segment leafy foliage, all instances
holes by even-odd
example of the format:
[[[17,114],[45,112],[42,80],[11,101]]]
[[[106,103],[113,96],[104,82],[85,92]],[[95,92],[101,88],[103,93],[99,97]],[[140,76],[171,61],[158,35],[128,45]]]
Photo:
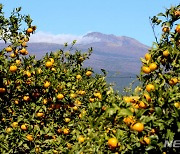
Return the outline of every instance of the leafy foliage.
[[[1,20],[0,33],[0,39],[10,43],[12,43],[0,52],[0,151],[2,154],[9,153],[106,153],[151,153],[164,152],[177,153],[179,149],[164,147],[165,140],[171,141],[179,137],[180,125],[179,121],[180,109],[180,88],[179,84],[180,78],[180,29],[179,25],[175,25],[180,18],[180,6],[172,7],[166,10],[165,14],[161,13],[151,19],[153,26],[162,25],[162,36],[159,42],[154,43],[154,45],[145,56],[141,59],[143,67],[138,78],[141,83],[136,89],[126,96],[122,96],[116,93],[111,86],[107,84],[105,80],[106,74],[105,70],[102,71],[104,75],[95,74],[92,68],[83,68],[83,63],[92,54],[92,48],[88,49],[87,54],[77,50],[73,55],[71,52],[76,41],[69,45],[65,43],[64,48],[46,55],[41,60],[36,60],[34,56],[27,56],[28,52],[28,42],[31,34],[35,32],[37,26],[32,26],[32,19],[28,16],[24,16],[20,14],[21,8],[15,9],[9,18],[5,18],[3,12],[1,4],[0,7],[0,16]],[[165,17],[165,21],[159,19]]]

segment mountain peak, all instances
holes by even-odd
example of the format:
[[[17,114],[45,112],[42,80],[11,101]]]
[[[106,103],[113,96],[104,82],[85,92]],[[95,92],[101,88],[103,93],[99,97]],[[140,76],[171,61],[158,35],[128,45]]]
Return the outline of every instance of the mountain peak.
[[[98,32],[92,32],[87,34],[83,37],[88,37],[95,38],[100,41],[103,42],[109,42],[118,43],[119,42],[119,38],[116,36],[112,34],[105,34]]]
[[[111,34],[105,34],[98,32],[93,32],[89,33],[82,37],[91,38],[91,39],[93,38],[97,40],[97,42],[101,42],[102,44],[102,42],[112,44],[119,46],[135,46],[133,45],[137,46],[142,47],[142,46],[147,48],[147,46],[146,46],[135,39],[127,36],[118,36]]]
[[[92,32],[87,34],[83,37],[98,37],[96,38],[101,37],[105,37],[109,36],[112,37],[116,35],[110,34],[104,34],[100,32]]]

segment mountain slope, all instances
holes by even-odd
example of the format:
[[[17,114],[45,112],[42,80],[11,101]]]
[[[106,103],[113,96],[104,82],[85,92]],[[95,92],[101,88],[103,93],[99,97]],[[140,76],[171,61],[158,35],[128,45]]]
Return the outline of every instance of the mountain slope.
[[[124,36],[119,37],[119,36],[112,35],[108,35],[97,32],[93,32],[86,35],[83,37],[90,37],[94,38],[99,41],[84,45],[79,45],[80,48],[87,48],[91,46],[93,47],[94,51],[91,58],[86,64],[91,65],[96,68],[97,66],[99,70],[101,66],[102,67],[109,71],[118,71],[124,73],[126,72],[136,74],[140,71],[139,70],[141,63],[139,59],[146,53],[149,47],[143,44],[132,38]]]

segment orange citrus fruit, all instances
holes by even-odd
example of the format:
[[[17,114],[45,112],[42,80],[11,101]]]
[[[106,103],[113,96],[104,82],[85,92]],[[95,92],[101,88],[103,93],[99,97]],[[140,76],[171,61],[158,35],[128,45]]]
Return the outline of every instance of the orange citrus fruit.
[[[90,102],[94,102],[95,99],[94,98],[90,98],[89,100]]]
[[[135,117],[133,116],[129,116],[123,119],[123,121],[128,125],[136,123],[135,122]]]
[[[178,24],[175,29],[177,33],[179,33],[180,35],[180,24]]]
[[[52,71],[56,72],[56,69],[55,68],[51,68]]]
[[[66,118],[63,120],[67,123],[71,121],[71,119],[70,118]]]
[[[11,66],[10,67],[10,72],[16,72],[17,70],[17,66],[13,65]]]
[[[27,30],[27,34],[28,32],[29,34],[33,32],[33,29],[32,28],[28,28]]]
[[[145,66],[144,67],[143,65],[142,70],[144,73],[148,74],[152,71],[151,70],[149,67]]]
[[[130,103],[131,101],[131,97],[125,96],[124,95],[123,99],[126,103]]]
[[[7,47],[5,48],[6,52],[11,52],[13,50],[12,47],[8,46],[10,47]]]
[[[64,97],[64,95],[59,93],[57,96],[58,101],[59,100],[62,100]]]
[[[180,107],[180,102],[175,102],[174,105],[177,109],[178,108]]]
[[[70,95],[71,98],[76,98],[78,96],[76,94],[72,93]]]
[[[169,55],[169,51],[166,49],[167,50],[163,51],[163,55],[164,57],[168,57]]]
[[[142,132],[144,129],[144,124],[139,122],[131,126],[132,130],[139,131],[137,132]]]
[[[79,109],[77,108],[79,107],[75,106],[74,105],[73,110],[77,111]]]
[[[22,124],[21,127],[22,130],[26,131],[27,129],[27,128],[26,124]]]
[[[45,64],[46,67],[48,68],[52,67],[53,63],[51,61],[47,61]]]
[[[170,79],[169,82],[170,85],[174,85],[178,83],[178,79],[174,77],[175,78]]]
[[[149,94],[145,93],[144,96],[149,103],[151,100],[151,98]]]
[[[143,140],[144,140],[146,144],[150,144],[150,138],[145,136],[144,136]]]
[[[87,71],[86,74],[86,76],[91,76],[92,74],[92,72],[91,71]]]
[[[27,43],[25,41],[23,42],[22,42],[21,46],[26,47]]]
[[[28,141],[33,141],[33,136],[29,134],[26,136],[26,137]]]
[[[27,77],[31,77],[31,73],[28,71],[25,72],[25,73]]]
[[[48,88],[50,86],[50,82],[49,81],[45,81],[44,86],[44,88]]]
[[[6,89],[4,88],[0,88],[0,93],[5,93]]]
[[[63,131],[64,134],[66,135],[70,133],[70,130],[67,128],[66,127]]]
[[[110,148],[116,148],[118,145],[118,140],[115,138],[112,138],[108,139],[108,144]]]
[[[164,33],[168,33],[170,31],[169,27],[166,26],[162,28],[162,30]]]
[[[155,63],[151,63],[149,66],[150,70],[153,71],[157,69],[157,64]]]
[[[21,63],[21,60],[18,60],[17,58],[16,63],[18,65],[22,64]]]
[[[147,92],[151,92],[151,91],[155,90],[155,86],[152,84],[148,84],[146,87]]]
[[[145,58],[147,61],[151,59],[151,54],[147,53],[145,54]]]
[[[18,122],[13,122],[12,125],[13,129],[14,128],[18,127]]]
[[[180,10],[177,10],[174,12],[175,16],[178,16],[176,17],[180,16]]]
[[[6,133],[11,133],[12,132],[12,128],[10,127],[9,126],[6,130]]]
[[[15,104],[19,104],[19,101],[17,100],[14,101]]]
[[[139,103],[139,107],[144,109],[148,106],[142,101],[140,101]]]
[[[49,58],[50,62],[53,64],[54,63],[54,59],[53,58]]]
[[[30,97],[26,95],[26,96],[23,97],[23,100],[27,102],[28,101],[30,100]]]
[[[58,151],[57,150],[53,150],[53,154],[58,154]]]
[[[77,79],[81,79],[83,77],[81,75],[77,75],[76,78]]]
[[[96,92],[95,94],[94,92],[94,96],[100,99],[102,98],[102,96],[100,92]]]
[[[16,54],[15,53],[11,53],[10,56],[11,58],[15,58],[16,56]]]
[[[29,40],[28,36],[27,38],[26,36],[24,39],[25,42],[28,42]]]
[[[43,117],[44,115],[44,113],[43,112],[40,112],[36,113],[36,116],[39,117]]]
[[[22,48],[20,51],[21,54],[25,54],[27,50],[25,49],[27,48]]]
[[[86,140],[85,139],[83,136],[79,136],[78,139],[79,142],[82,143]]]

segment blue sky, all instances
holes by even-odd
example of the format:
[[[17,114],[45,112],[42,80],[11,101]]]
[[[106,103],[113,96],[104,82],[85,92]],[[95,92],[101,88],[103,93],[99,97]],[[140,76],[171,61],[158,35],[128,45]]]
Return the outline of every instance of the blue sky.
[[[50,40],[61,39],[61,41],[71,41],[71,39],[81,39],[83,35],[89,32],[101,32],[107,34],[112,34],[120,36],[128,36],[134,38],[143,43],[147,45],[151,46],[154,39],[151,27],[149,22],[149,18],[155,15],[160,12],[164,12],[165,8],[168,8],[172,5],[178,4],[178,0],[125,0],[127,1],[119,0],[50,0],[33,0],[29,1],[23,0],[1,0],[1,2],[4,6],[4,10],[6,14],[10,13],[13,8],[21,6],[23,14],[30,14],[33,20],[34,25],[37,25],[37,33],[39,36],[33,38],[39,39],[39,37],[46,37],[44,36],[50,37]]]

